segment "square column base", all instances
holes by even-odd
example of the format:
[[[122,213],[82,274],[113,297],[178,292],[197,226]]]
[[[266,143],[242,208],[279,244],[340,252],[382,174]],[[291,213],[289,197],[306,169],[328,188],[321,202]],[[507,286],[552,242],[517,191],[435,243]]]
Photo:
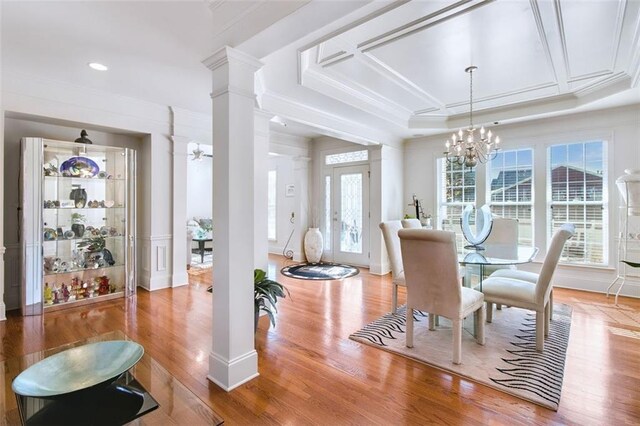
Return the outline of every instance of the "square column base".
[[[216,353],[211,353],[209,359],[210,372],[207,378],[221,388],[228,392],[260,375],[257,370],[258,362],[258,356],[256,351],[252,350],[244,355],[233,360],[229,361],[219,357]]]

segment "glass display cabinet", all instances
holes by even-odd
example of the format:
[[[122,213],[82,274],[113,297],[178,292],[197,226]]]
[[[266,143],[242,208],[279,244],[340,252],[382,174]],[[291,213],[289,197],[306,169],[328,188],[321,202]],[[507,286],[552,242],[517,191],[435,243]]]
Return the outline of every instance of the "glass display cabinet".
[[[136,230],[135,151],[131,149],[57,141],[35,138],[23,138],[21,142],[21,239],[23,260],[22,265],[22,315],[39,315],[43,312],[133,295],[136,289],[135,240]]]

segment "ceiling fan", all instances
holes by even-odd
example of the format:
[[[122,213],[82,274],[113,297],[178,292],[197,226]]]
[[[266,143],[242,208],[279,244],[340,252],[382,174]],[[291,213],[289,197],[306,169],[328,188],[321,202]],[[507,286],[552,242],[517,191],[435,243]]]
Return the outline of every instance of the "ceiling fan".
[[[192,161],[201,161],[206,157],[212,158],[213,156],[200,149],[200,144],[197,144],[197,147],[193,150],[191,154],[192,158]]]

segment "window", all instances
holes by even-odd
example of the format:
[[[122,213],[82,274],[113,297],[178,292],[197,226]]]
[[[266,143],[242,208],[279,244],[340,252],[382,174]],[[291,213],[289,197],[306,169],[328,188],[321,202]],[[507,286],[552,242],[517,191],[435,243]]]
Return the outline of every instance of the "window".
[[[576,227],[576,235],[566,244],[561,257],[561,262],[599,265],[608,263],[606,205],[607,201],[606,178],[606,154],[604,141],[555,145],[549,148],[547,181],[549,210],[548,239],[564,223],[573,223]]]
[[[343,153],[334,154],[330,154],[325,156],[325,165],[330,165],[347,163],[363,161],[368,161],[368,150],[362,150],[360,151],[355,151]]]
[[[470,169],[456,163],[450,163],[444,157],[440,162],[441,178],[439,202],[439,228],[445,230],[454,231],[457,236],[457,243],[459,247],[467,244],[464,239],[460,225],[460,219],[464,208],[469,204],[475,204],[476,198],[476,186],[475,169]],[[473,214],[470,223],[474,223]]]
[[[519,243],[533,246],[533,219],[532,215],[533,207],[532,191],[533,187],[533,149],[520,149],[500,152],[488,165],[487,181],[488,198],[493,214],[501,217],[518,219],[519,227]]]
[[[268,235],[268,239],[272,240],[276,240],[277,236],[276,231],[276,216],[277,180],[277,174],[276,170],[270,170],[268,173],[268,188],[267,195],[268,199],[267,212],[268,217],[267,222]]]

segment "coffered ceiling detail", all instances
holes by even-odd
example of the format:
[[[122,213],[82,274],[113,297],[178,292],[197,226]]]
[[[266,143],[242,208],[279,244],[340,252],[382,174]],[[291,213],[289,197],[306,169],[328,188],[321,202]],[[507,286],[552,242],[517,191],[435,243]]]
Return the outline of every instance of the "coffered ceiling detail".
[[[474,75],[474,110],[478,111],[478,123],[510,120],[534,114],[550,113],[580,106],[638,86],[640,63],[640,2],[631,0],[587,1],[565,0],[543,1],[483,0],[398,1],[299,49],[299,84],[366,111],[388,122],[404,128],[454,128],[464,123],[469,109],[469,76],[463,69],[472,64],[479,68]]]

